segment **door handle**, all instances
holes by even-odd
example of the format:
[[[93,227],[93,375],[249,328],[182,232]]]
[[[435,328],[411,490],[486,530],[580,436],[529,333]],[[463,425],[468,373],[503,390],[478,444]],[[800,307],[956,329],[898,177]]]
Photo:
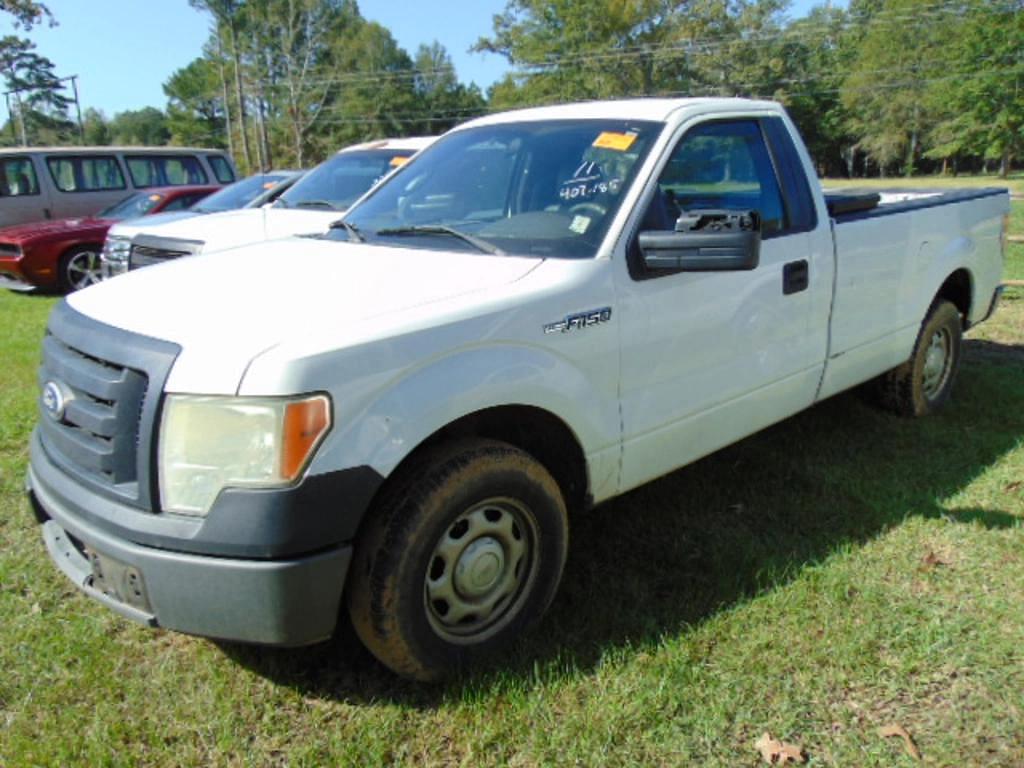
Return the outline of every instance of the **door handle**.
[[[44,218],[48,220],[52,218],[52,216],[51,212],[49,208],[44,208],[43,211]]]
[[[809,285],[809,266],[807,260],[800,260],[784,264],[783,274],[783,294],[788,295],[806,290]]]

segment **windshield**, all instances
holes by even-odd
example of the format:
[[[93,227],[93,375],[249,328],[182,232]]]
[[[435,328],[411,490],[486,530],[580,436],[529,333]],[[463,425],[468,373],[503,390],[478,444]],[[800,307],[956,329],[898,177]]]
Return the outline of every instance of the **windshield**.
[[[279,197],[277,205],[284,207],[308,207],[344,210],[392,170],[403,163],[416,151],[411,149],[378,149],[374,150],[357,150],[339,153],[315,168]]]
[[[354,239],[352,228],[368,242],[417,248],[460,249],[545,257],[586,258],[594,256],[639,166],[662,127],[660,123],[616,120],[564,120],[491,125],[456,131],[429,148],[344,218],[350,229],[336,229],[328,236],[334,239]]]
[[[193,211],[208,213],[238,209],[243,207],[261,194],[277,185],[287,175],[281,174],[259,174],[247,178],[224,187],[192,207]]]
[[[151,211],[166,198],[163,194],[142,192],[131,195],[112,205],[96,214],[97,218],[120,220],[143,216]]]

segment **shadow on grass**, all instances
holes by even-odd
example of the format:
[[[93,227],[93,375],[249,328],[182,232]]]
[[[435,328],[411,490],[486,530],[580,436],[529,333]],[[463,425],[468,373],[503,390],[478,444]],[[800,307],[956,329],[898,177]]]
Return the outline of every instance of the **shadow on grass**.
[[[393,701],[425,708],[497,685],[531,686],[537,668],[558,670],[557,674],[587,674],[608,651],[654,644],[665,634],[681,633],[745,598],[785,585],[807,566],[821,561],[840,548],[870,540],[909,517],[944,518],[964,524],[1001,528],[1019,525],[1023,520],[1006,512],[984,508],[947,509],[941,505],[1017,444],[1024,433],[1024,390],[1015,350],[984,341],[986,356],[964,366],[952,404],[937,417],[921,420],[900,419],[875,410],[853,392],[838,396],[776,426],[573,519],[570,554],[559,595],[539,629],[502,658],[496,668],[437,688],[401,681],[375,662],[345,627],[331,643],[295,651],[223,645],[224,652],[251,670],[310,695],[356,702]]]

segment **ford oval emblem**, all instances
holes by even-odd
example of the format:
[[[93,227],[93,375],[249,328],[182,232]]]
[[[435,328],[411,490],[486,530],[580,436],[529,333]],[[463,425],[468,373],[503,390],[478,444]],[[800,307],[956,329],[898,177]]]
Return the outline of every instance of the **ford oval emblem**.
[[[43,388],[41,401],[44,411],[54,420],[59,421],[63,418],[67,404],[70,398],[65,394],[65,390],[61,385],[56,382],[51,380],[46,382]]]

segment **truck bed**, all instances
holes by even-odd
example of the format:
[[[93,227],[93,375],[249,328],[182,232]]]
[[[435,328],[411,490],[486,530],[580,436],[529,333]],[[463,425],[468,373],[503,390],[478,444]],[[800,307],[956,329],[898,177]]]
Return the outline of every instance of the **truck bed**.
[[[894,188],[872,189],[824,189],[826,202],[830,214],[838,224],[919,210],[1006,194],[1006,189],[994,187],[940,190],[932,189]]]

